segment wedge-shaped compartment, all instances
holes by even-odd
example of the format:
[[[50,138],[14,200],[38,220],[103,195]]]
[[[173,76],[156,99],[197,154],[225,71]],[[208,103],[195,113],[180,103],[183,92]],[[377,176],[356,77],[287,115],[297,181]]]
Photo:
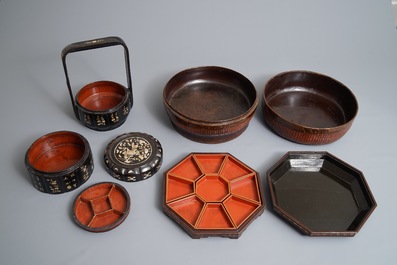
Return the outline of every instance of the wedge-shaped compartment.
[[[194,195],[192,195],[170,203],[167,205],[178,215],[191,226],[194,227],[196,226],[196,223],[205,204],[201,199]]]
[[[121,224],[129,214],[130,206],[130,199],[127,191],[121,186],[115,183],[107,182],[96,184],[89,187],[80,193],[76,198],[74,202],[73,213],[73,217],[76,223],[82,228],[91,232],[103,232],[111,230]]]
[[[376,203],[362,172],[353,167],[327,152],[288,152],[267,172],[269,187],[275,212],[280,215],[303,233],[312,236],[353,236],[359,231],[376,207]]]
[[[118,221],[123,214],[114,210],[107,210],[109,211],[102,212],[94,216],[90,223],[86,226],[88,226],[93,229],[101,229],[104,225],[105,224],[112,224]]]
[[[253,201],[243,198],[236,196],[230,196],[225,200],[224,204],[226,209],[232,220],[235,227],[238,227],[254,213],[261,206],[260,202]]]
[[[174,200],[194,193],[194,184],[191,180],[178,177],[173,175],[174,174],[169,174],[166,180],[167,191],[169,191],[165,194],[166,198],[166,201],[169,202]]]
[[[100,198],[106,197],[112,191],[113,187],[113,185],[101,185],[97,187],[95,186],[88,187],[91,189],[88,189],[88,188],[83,191],[80,196],[80,200],[89,202],[92,201],[98,200]]]
[[[246,165],[235,158],[231,156],[228,156],[220,173],[221,176],[230,181],[231,181],[237,178],[247,175],[251,173],[256,173],[253,170],[246,166]]]
[[[216,230],[223,229],[234,229],[235,227],[231,219],[226,210],[222,204],[223,203],[208,203],[205,208],[204,208],[197,225],[198,230],[199,229],[218,229]]]
[[[261,202],[260,191],[257,187],[259,187],[260,184],[258,182],[255,174],[249,174],[247,175],[242,177],[234,180],[230,182],[231,188],[231,194],[250,200],[260,203]]]
[[[195,180],[199,178],[202,174],[201,170],[197,164],[196,160],[192,156],[188,156],[171,169],[168,174],[172,174],[172,175],[191,180]]]
[[[198,154],[194,156],[193,157],[197,162],[204,174],[218,174],[221,168],[224,163],[226,158],[226,154]]]
[[[164,178],[164,188],[163,209],[166,214],[177,222],[193,238],[216,236],[238,238],[253,220],[262,213],[265,207],[265,203],[259,179],[259,174],[229,154],[225,153],[192,153],[166,172]]]

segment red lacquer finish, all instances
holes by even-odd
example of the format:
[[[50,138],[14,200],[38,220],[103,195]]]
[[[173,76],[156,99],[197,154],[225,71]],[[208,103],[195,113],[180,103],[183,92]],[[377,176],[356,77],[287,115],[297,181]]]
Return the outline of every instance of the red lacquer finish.
[[[70,191],[75,189],[85,182],[90,176],[93,170],[93,160],[90,146],[87,140],[81,135],[77,133],[68,131],[58,131],[47,134],[41,137],[34,142],[26,152],[25,163],[27,169],[31,177],[34,186],[39,190],[43,192],[54,194]]]
[[[126,120],[133,105],[132,80],[130,70],[129,52],[126,43],[120,38],[115,36],[72,43],[65,47],[62,51],[62,60],[68,89],[76,118],[89,128],[99,131],[105,131],[114,129],[122,125]],[[127,87],[111,81],[99,81],[91,83],[83,87],[77,94],[75,99],[73,93],[67,68],[66,59],[67,55],[71,53],[88,50],[106,47],[120,45],[124,48],[125,65],[127,76]]]
[[[172,168],[165,174],[164,187],[163,209],[165,213],[181,225],[192,238],[198,238],[212,236],[217,236],[233,238],[238,238],[251,222],[264,211],[265,204],[258,173],[253,170],[231,155],[226,153],[192,153]]]
[[[73,216],[76,223],[82,228],[91,232],[106,232],[118,226],[125,220],[129,213],[130,209],[130,198],[127,191],[121,186],[115,183],[109,182],[103,182],[91,186],[84,190],[75,199],[73,211]]]

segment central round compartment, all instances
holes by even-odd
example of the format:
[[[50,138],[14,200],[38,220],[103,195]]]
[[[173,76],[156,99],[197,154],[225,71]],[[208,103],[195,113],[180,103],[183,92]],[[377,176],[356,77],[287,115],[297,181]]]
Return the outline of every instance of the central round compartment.
[[[219,202],[223,200],[229,193],[229,189],[228,182],[224,180],[224,179],[217,175],[205,175],[197,181],[196,186],[196,192],[201,198],[207,202]]]

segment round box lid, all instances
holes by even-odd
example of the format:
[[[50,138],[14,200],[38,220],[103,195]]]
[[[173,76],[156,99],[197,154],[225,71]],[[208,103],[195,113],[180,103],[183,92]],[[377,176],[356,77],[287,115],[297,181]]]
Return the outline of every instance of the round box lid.
[[[121,185],[110,182],[102,182],[91,186],[82,191],[75,199],[73,209],[73,218],[80,227],[91,232],[106,232],[118,226],[125,220],[129,213],[131,201],[128,193]]]
[[[152,136],[144,133],[136,132],[123,134],[117,137],[109,143],[105,151],[104,157],[107,170],[111,176],[122,181],[133,182],[146,179],[154,175],[158,171],[162,164],[163,152],[160,142]]]

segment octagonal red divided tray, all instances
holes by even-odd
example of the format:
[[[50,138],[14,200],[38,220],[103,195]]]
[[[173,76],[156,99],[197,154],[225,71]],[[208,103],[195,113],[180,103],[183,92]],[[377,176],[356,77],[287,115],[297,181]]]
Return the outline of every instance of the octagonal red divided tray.
[[[165,213],[179,224],[193,238],[216,236],[234,238],[238,238],[251,222],[264,211],[265,205],[259,174],[231,155],[226,153],[192,153],[165,173],[164,180],[163,209]]]

